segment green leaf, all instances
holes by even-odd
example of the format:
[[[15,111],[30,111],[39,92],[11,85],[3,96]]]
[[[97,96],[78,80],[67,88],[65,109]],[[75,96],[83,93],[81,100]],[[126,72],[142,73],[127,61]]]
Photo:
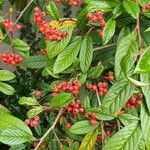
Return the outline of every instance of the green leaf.
[[[4,22],[2,21],[4,20],[2,16],[0,16],[0,22]]]
[[[27,112],[27,114],[28,118],[32,118],[36,116],[45,110],[43,108],[42,106],[38,106],[38,107],[33,108]]]
[[[104,69],[104,66],[100,63],[96,66],[91,68],[88,72],[88,77],[94,78],[98,78],[100,76]]]
[[[58,74],[54,74],[53,71],[54,70],[50,67],[46,66],[43,70],[42,72],[42,76],[48,76],[49,75],[55,78],[59,78],[59,75]]]
[[[93,56],[93,45],[92,40],[90,36],[85,36],[85,38],[84,38],[82,43],[79,57],[80,59],[80,66],[81,70],[83,73],[87,72],[91,64]]]
[[[7,70],[0,70],[0,81],[8,81],[14,79],[16,77],[15,74]]]
[[[131,14],[132,17],[136,19],[139,15],[139,12],[140,10],[137,2],[129,0],[124,0],[123,3],[123,5],[126,10],[129,14]]]
[[[52,98],[51,103],[52,106],[55,107],[62,107],[67,105],[73,98],[72,94],[68,93],[60,93],[58,94]]]
[[[113,19],[109,19],[104,28],[103,32],[102,41],[104,45],[107,44],[110,39],[111,39],[115,32],[116,25],[116,21]]]
[[[2,40],[4,38],[3,33],[0,27],[0,40]]]
[[[13,95],[15,93],[15,89],[11,86],[5,83],[1,82],[0,83],[0,92],[1,92],[7,95]]]
[[[66,49],[59,54],[54,65],[54,74],[55,74],[59,73],[63,71],[71,65],[75,60],[79,52],[81,44],[82,39],[80,38],[82,37],[78,37],[74,39],[71,44],[67,47],[66,48]]]
[[[15,50],[16,50],[22,55],[25,57],[29,57],[29,54],[30,46],[23,41],[19,39],[15,39],[11,42],[13,42],[13,46]]]
[[[46,48],[48,52],[48,56],[50,60],[51,59],[53,58],[63,51],[66,47],[70,41],[72,35],[73,27],[75,26],[71,25],[67,25],[69,26],[62,26],[61,29],[62,30],[66,31],[68,33],[66,37],[65,37],[60,41],[51,41],[47,42],[47,48]]]
[[[53,1],[49,1],[47,7],[46,5],[46,9],[49,15],[54,19],[58,20],[59,18],[59,13],[57,7]]]
[[[135,32],[133,32],[131,33],[125,37],[120,40],[117,46],[117,48],[115,58],[115,75],[117,79],[121,78],[122,76],[121,61],[127,54],[130,49],[130,53],[134,53],[138,51],[137,44],[136,36]],[[127,70],[131,69],[130,68],[130,65],[129,67],[128,65],[129,68]]]
[[[98,132],[98,130],[96,130],[94,131],[86,134],[86,135],[83,139],[81,144],[79,148],[79,150],[93,150],[93,148],[95,144],[97,138]]]
[[[0,114],[4,114],[5,113],[10,114],[11,112],[4,106],[0,104]]]
[[[98,128],[99,124],[100,123],[96,123],[92,126],[89,122],[88,120],[84,120],[86,121],[81,121],[76,123],[71,127],[69,131],[75,134],[83,134],[91,132],[97,128]]]
[[[108,115],[106,114],[102,112],[104,111],[99,111],[101,112],[96,112],[96,117],[97,119],[105,121],[112,120],[116,117]]]
[[[125,79],[121,79],[121,80],[115,82],[111,88],[110,88],[108,92],[105,96],[102,102],[102,108],[105,113],[109,115],[114,115],[115,111],[116,113],[118,109],[119,111],[124,104],[126,100],[127,101],[132,94],[134,90],[134,88],[132,84]]]
[[[100,10],[104,12],[111,11],[111,7],[110,6],[107,2],[103,1],[104,2],[100,1],[98,2],[96,1],[92,1],[83,9],[82,10],[79,14],[77,20],[77,26],[83,26],[85,23],[87,19],[86,16],[86,14],[93,11]]]
[[[47,57],[41,55],[37,55],[35,56],[31,56],[28,58],[27,58],[23,61],[23,65],[28,68],[35,69],[39,69],[44,68],[47,64],[47,60],[48,62]]]
[[[136,122],[134,122],[125,127],[111,137],[105,145],[103,149],[104,150],[137,150],[138,143],[141,136],[141,131],[137,120]]]
[[[32,138],[32,133],[30,129],[26,126],[24,122],[23,122],[17,118],[7,114],[0,114],[0,141],[5,144],[10,145],[16,145],[21,144],[27,142],[31,142]]]
[[[146,144],[147,149],[150,149],[150,135],[149,137],[150,133],[150,115],[149,115],[147,110],[146,109],[146,108],[142,103],[141,108],[141,126],[144,139],[144,140]]]
[[[150,73],[150,48],[149,46],[141,56],[139,60],[135,69],[134,73]]]
[[[149,95],[150,88],[150,84],[149,85],[149,86],[142,87],[142,91],[144,95],[147,106],[149,112],[150,114],[150,106],[149,108],[150,104],[150,93]],[[141,82],[148,83],[150,83],[150,79],[150,74],[146,73],[142,74],[140,74],[140,76]]]
[[[20,98],[18,103],[21,105],[32,105],[30,106],[35,105],[39,105],[38,101],[34,98],[30,97],[22,97]]]
[[[150,27],[146,29],[145,32],[149,32],[150,31]]]
[[[119,116],[119,120],[126,126],[134,122],[139,120],[139,118],[130,114],[123,114]]]

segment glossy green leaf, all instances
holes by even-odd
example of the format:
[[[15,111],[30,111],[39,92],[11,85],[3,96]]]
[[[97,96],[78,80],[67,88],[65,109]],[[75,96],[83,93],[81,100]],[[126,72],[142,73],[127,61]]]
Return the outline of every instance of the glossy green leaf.
[[[46,57],[41,55],[37,55],[35,56],[31,56],[23,61],[23,65],[28,68],[35,69],[39,69],[43,68],[47,65],[47,61],[48,61]]]
[[[125,79],[122,79],[122,80],[115,82],[109,90],[107,94],[105,96],[102,102],[102,108],[105,113],[109,115],[114,115],[114,113],[121,109],[121,108],[124,104],[129,98],[132,94],[134,90],[134,88],[132,84]]]
[[[62,107],[67,105],[73,98],[72,94],[68,93],[60,93],[58,94],[52,98],[51,102],[50,102],[53,107]]]
[[[7,114],[0,114],[0,141],[5,144],[10,145],[16,145],[21,144],[27,142],[31,142],[32,138],[32,133],[30,129],[26,126],[24,122],[23,122],[17,118]]]
[[[15,74],[7,70],[0,70],[0,81],[8,81],[13,79],[17,76]]]
[[[46,9],[49,15],[54,19],[58,20],[59,18],[59,13],[57,7],[53,1],[49,1],[47,7],[46,5]]]
[[[21,105],[32,105],[30,106],[35,105],[39,105],[38,101],[34,98],[30,97],[22,97],[20,98],[18,103]]]
[[[138,121],[136,121],[132,123],[122,129],[113,135],[108,141],[105,145],[103,149],[104,150],[137,150],[138,143],[141,136],[141,131],[139,126]]]
[[[0,104],[0,114],[4,114],[5,113],[10,114],[11,112],[4,106]]]
[[[144,87],[142,87],[142,91],[144,95],[146,103],[149,113],[150,113],[150,106],[149,108],[150,104],[150,94],[149,93],[150,89],[150,75],[147,73],[143,73],[145,74],[140,74],[140,76],[141,82],[148,83],[149,85]]]
[[[144,140],[146,144],[147,149],[150,149],[150,135],[149,137],[150,133],[150,114],[149,116],[147,109],[146,111],[146,107],[142,104],[141,109],[141,126],[144,139]]]
[[[27,114],[28,118],[32,118],[36,116],[45,110],[44,109],[42,106],[38,106],[34,108],[33,108],[27,112]]]
[[[85,38],[84,38],[82,43],[81,45],[80,56],[79,54],[80,62],[80,66],[81,70],[83,73],[87,72],[91,64],[93,56],[93,45],[92,40],[90,36],[85,36]]]
[[[0,83],[0,92],[1,92],[7,95],[13,95],[15,93],[15,89],[11,86],[5,83],[1,82]]]
[[[99,124],[100,123],[95,123],[92,127],[88,120],[84,120],[86,121],[81,121],[76,123],[70,128],[70,132],[71,132],[75,134],[83,134],[91,132],[97,128],[98,128]]]
[[[54,74],[60,73],[61,72],[68,68],[75,60],[79,52],[81,44],[82,39],[80,38],[82,37],[78,37],[74,39],[70,45],[66,47],[66,49],[59,54],[54,65]]]
[[[135,32],[133,32],[131,33],[125,37],[120,40],[117,46],[117,48],[115,58],[115,75],[117,79],[121,78],[122,76],[121,61],[127,54],[130,49],[130,53],[134,54],[134,53],[138,51],[137,45],[136,36]],[[128,65],[129,68],[127,70],[131,69],[130,68],[130,65],[129,67]]]
[[[134,73],[150,73],[150,47],[148,48],[147,48],[143,54],[141,56],[139,60],[135,69]]]
[[[81,144],[79,148],[79,150],[93,150],[94,145],[96,141],[98,133],[98,130],[94,130],[93,132],[87,133],[85,137],[83,139]]]
[[[48,52],[48,56],[50,60],[51,59],[53,58],[63,51],[66,47],[70,41],[72,35],[73,27],[75,26],[71,25],[67,25],[69,26],[62,26],[61,29],[62,31],[66,31],[68,33],[66,37],[65,37],[60,41],[51,41],[47,42],[47,48],[46,48]]]
[[[12,43],[13,43],[13,45],[14,49],[18,51],[19,53],[25,57],[29,57],[29,54],[30,46],[23,41],[19,39],[14,39]]]
[[[94,78],[98,78],[100,76],[104,69],[104,67],[100,62],[98,65],[91,68],[88,72],[88,77]]]
[[[109,42],[110,38],[111,39],[115,32],[116,25],[116,21],[113,19],[109,19],[104,28],[103,33],[102,40],[104,45]]]
[[[137,2],[129,0],[124,0],[123,3],[123,5],[126,10],[129,14],[131,14],[132,17],[136,19],[139,15],[139,12],[140,10]]]
[[[136,121],[141,120],[139,118],[130,114],[128,114],[124,113],[126,114],[122,114],[119,116],[119,120],[126,126]]]

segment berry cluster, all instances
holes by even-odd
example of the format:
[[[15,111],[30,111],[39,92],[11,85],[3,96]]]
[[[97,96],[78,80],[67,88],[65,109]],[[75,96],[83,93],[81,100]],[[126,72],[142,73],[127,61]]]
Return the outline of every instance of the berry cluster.
[[[22,57],[20,55],[12,53],[7,53],[9,54],[4,53],[2,54],[0,54],[0,60],[1,58],[3,62],[8,65],[15,65],[21,62],[22,61]]]
[[[89,123],[92,125],[94,125],[96,122],[96,114],[94,112],[90,112],[90,113],[85,112],[83,115],[86,119],[90,119]]]
[[[23,27],[19,24],[16,24],[12,22],[9,18],[7,18],[3,20],[2,24],[6,30],[7,29],[10,33],[11,32],[14,30],[14,27],[19,30]]]
[[[128,100],[126,103],[126,106],[130,108],[136,107],[136,106],[140,105],[142,101],[140,100],[143,98],[143,94],[139,93],[139,94],[132,95]]]
[[[25,121],[25,124],[31,127],[34,127],[38,124],[39,120],[39,116],[36,116],[32,119],[27,118]]]
[[[69,5],[74,6],[75,6],[82,2],[82,0],[65,0],[65,3],[66,1]],[[63,0],[55,0],[57,4],[58,3],[59,3]]]
[[[98,32],[100,37],[102,37],[103,33],[103,30],[105,26],[105,21],[103,15],[104,14],[100,11],[95,11],[97,12],[89,13],[88,12],[87,17],[91,22],[95,22],[99,24],[100,26],[100,28]]]
[[[72,114],[76,116],[77,115],[80,113],[83,113],[84,111],[84,110],[81,106],[81,101],[79,100],[75,100],[77,101],[73,100],[69,103],[71,104],[68,104],[65,108],[67,112]]]
[[[79,93],[79,89],[81,85],[79,82],[80,81],[74,80],[71,82],[67,82],[63,81],[57,84],[53,85],[52,90],[52,94],[53,96],[58,95],[56,94],[60,91],[64,91],[67,90],[71,92],[73,95],[77,95]]]
[[[150,8],[150,2],[147,3],[143,6],[141,11],[144,13],[145,12],[149,10]]]
[[[47,39],[48,40],[55,40],[60,41],[62,38],[67,36],[67,32],[65,31],[61,31],[57,29],[55,29],[50,26],[49,25],[45,20],[45,16],[46,16],[45,12],[41,12],[39,8],[37,7],[35,7],[34,10],[34,19],[33,19],[37,26],[38,26],[39,30],[39,31],[43,33]]]
[[[70,129],[71,127],[71,125],[68,121],[65,126],[66,129]]]
[[[87,85],[87,89],[91,91],[96,91],[94,92],[98,91],[98,94],[101,96],[105,95],[107,92],[107,83],[105,82],[99,82],[98,84],[94,84],[90,83]]]

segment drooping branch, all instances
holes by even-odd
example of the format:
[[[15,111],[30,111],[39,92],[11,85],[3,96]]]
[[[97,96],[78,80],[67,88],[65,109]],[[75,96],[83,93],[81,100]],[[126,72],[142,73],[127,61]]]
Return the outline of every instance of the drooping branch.
[[[52,130],[54,130],[55,127],[63,111],[63,108],[61,108],[55,120],[52,125],[42,137],[37,145],[34,150],[38,150],[39,147],[47,136]]]

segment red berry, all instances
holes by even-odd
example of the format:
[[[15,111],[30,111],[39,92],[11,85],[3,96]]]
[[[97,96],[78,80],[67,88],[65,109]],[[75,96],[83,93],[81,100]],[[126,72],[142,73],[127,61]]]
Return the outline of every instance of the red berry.
[[[26,125],[29,125],[30,123],[30,119],[26,119],[25,122]]]
[[[71,124],[69,123],[68,122],[65,126],[65,128],[69,129],[70,127],[71,129]]]
[[[34,93],[35,98],[36,97],[40,97],[42,94],[41,90],[35,90]]]
[[[39,121],[39,116],[35,116],[34,119],[34,120]]]
[[[92,119],[89,121],[91,125],[94,125],[96,123],[96,119]]]

